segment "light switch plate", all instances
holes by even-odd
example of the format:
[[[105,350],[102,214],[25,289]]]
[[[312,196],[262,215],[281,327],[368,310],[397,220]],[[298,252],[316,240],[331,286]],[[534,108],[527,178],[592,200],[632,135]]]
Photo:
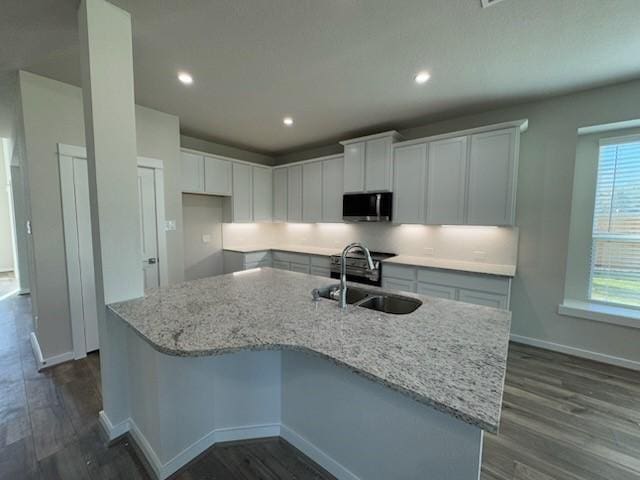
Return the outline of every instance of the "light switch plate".
[[[202,235],[202,239],[203,243],[210,243],[211,239],[211,235],[207,234],[203,234],[205,235]]]
[[[166,220],[165,223],[165,231],[175,231],[176,229],[176,221],[174,220]]]

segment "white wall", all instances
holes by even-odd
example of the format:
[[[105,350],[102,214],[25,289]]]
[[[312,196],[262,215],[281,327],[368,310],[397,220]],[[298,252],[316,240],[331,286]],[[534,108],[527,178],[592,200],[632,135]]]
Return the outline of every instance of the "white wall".
[[[524,118],[529,118],[529,129],[521,137],[516,223],[520,230],[518,273],[513,283],[511,304],[513,313],[512,332],[521,336],[640,362],[640,328],[629,328],[558,315],[557,309],[562,300],[569,239],[569,230],[577,128],[637,119],[640,102],[640,80],[573,94],[428,124],[424,126],[400,131],[405,137],[409,139]],[[276,164],[314,157],[316,150],[276,159]]]
[[[184,258],[185,280],[190,280],[223,274],[222,239],[222,198],[214,196],[183,194],[183,202]],[[205,243],[203,239],[205,235],[209,235],[209,242]]]
[[[10,190],[8,170],[8,160],[5,159],[4,152],[5,148],[0,148],[0,272],[13,271],[14,267],[13,239],[12,232],[10,202]]]
[[[56,148],[57,143],[85,146],[82,95],[82,89],[26,72],[19,73],[25,151],[24,161],[27,191],[27,211],[31,218],[33,229],[29,244],[32,251],[32,293],[34,297],[37,335],[45,357],[61,354],[72,350],[72,346],[64,245],[58,163]],[[165,171],[165,201],[166,219],[176,219],[177,231],[167,232],[167,246],[169,261],[169,282],[178,282],[184,278],[184,269],[182,243],[182,216],[179,167],[179,123],[177,117],[136,106],[137,145],[139,155],[163,160]]]
[[[270,246],[298,245],[331,248],[341,248],[354,241],[360,241],[372,250],[415,256],[429,255],[433,257],[453,260],[474,261],[505,265],[514,265],[517,257],[518,228],[476,227],[454,226],[450,227],[411,225],[395,225],[379,223],[363,224],[223,224],[223,242],[226,247],[255,246],[259,241]],[[426,249],[433,249],[431,253]]]

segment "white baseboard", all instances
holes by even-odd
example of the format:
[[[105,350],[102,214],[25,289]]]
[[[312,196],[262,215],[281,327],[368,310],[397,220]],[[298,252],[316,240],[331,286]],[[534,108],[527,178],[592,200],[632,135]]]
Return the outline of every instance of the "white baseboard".
[[[109,441],[112,441],[130,431],[129,419],[123,421],[116,425],[112,423],[104,411],[103,409],[99,413],[99,422],[101,426]]]
[[[19,289],[17,289],[0,296],[0,301],[10,297],[19,293]]]
[[[626,368],[640,371],[640,362],[619,357],[612,356],[600,353],[560,344],[556,343],[519,335],[511,334],[510,338],[514,342],[575,356]]]
[[[290,428],[285,425],[280,425],[280,436],[336,477],[342,480],[362,480],[345,467],[326,454],[325,452]]]
[[[30,341],[37,365],[38,372],[39,371],[74,359],[73,352],[67,352],[49,357],[44,358],[35,332],[30,332]]]

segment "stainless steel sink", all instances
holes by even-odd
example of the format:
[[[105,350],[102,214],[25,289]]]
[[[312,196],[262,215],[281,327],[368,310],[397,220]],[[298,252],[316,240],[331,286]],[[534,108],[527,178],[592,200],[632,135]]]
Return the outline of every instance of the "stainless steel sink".
[[[347,304],[353,305],[386,313],[399,315],[411,313],[422,305],[422,301],[409,297],[381,292],[380,291],[350,286],[347,289]],[[339,296],[339,285],[334,285],[320,289],[314,290],[313,295],[333,300],[338,300]]]
[[[380,296],[372,296],[359,303],[358,306],[386,313],[399,315],[412,313],[414,311],[422,305],[422,301],[413,298],[393,295],[389,295],[385,294]]]

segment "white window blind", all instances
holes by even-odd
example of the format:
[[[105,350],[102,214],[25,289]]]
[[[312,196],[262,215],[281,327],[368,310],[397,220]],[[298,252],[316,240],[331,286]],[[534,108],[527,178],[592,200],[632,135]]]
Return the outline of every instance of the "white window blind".
[[[590,300],[635,307],[640,307],[640,137],[627,137],[622,139],[603,141],[600,145],[593,226],[590,289]]]

